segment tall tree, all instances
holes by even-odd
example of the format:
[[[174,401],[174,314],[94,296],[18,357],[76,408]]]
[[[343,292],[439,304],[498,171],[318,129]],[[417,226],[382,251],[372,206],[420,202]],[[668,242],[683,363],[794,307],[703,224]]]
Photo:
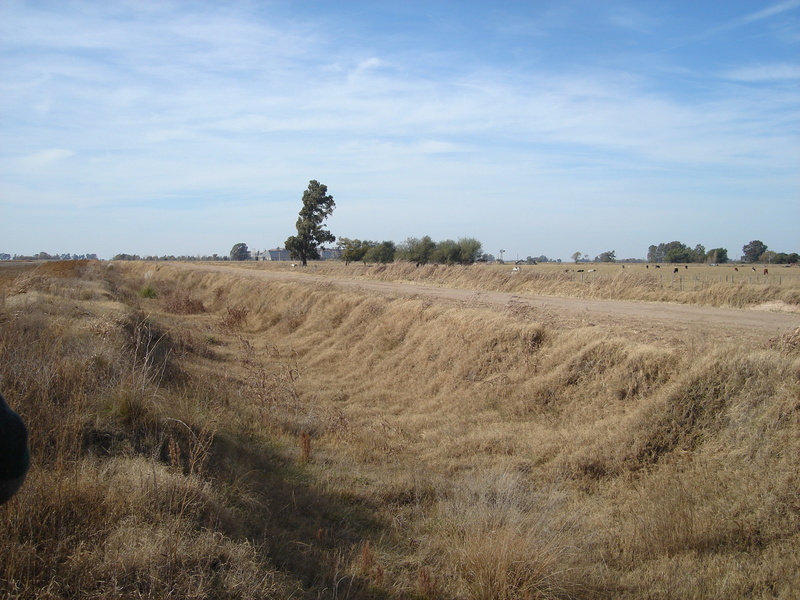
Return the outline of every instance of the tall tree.
[[[230,252],[230,259],[234,261],[242,261],[250,259],[250,252],[246,243],[236,243],[232,248]]]
[[[300,260],[305,267],[309,259],[320,259],[318,247],[325,242],[333,242],[337,239],[333,234],[324,228],[323,221],[332,214],[335,204],[333,197],[327,194],[327,186],[315,180],[311,180],[306,191],[303,192],[302,201],[303,205],[296,223],[297,235],[291,236],[286,240],[285,245],[292,258]]]
[[[743,250],[744,260],[747,262],[757,262],[762,254],[764,254],[767,250],[767,245],[759,240],[754,240],[743,246]]]

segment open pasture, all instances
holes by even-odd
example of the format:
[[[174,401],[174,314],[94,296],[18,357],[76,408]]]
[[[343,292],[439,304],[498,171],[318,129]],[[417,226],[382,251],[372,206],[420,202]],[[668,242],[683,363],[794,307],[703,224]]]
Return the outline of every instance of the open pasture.
[[[781,285],[800,285],[800,267],[788,265],[756,265],[736,263],[715,265],[691,263],[686,264],[620,263],[544,263],[535,265],[497,265],[501,268],[511,268],[512,273],[515,266],[519,266],[520,272],[524,269],[554,270],[573,274],[587,282],[596,277],[612,277],[624,271],[626,275],[639,276],[648,281],[655,279],[668,286],[685,283],[690,287],[705,286],[714,283]]]
[[[498,291],[551,296],[680,303],[714,307],[747,308],[767,307],[772,310],[800,311],[800,266],[771,266],[766,277],[762,271],[766,267],[734,264],[714,266],[701,264],[680,265],[632,263],[541,263],[536,265],[494,264],[478,264],[466,266],[449,266],[432,264],[420,266],[402,262],[385,265],[352,263],[348,265],[338,261],[317,261],[303,269],[286,262],[229,262],[213,263],[225,267],[294,273],[299,277],[306,275],[352,279],[369,279],[388,282],[409,283],[483,291]]]

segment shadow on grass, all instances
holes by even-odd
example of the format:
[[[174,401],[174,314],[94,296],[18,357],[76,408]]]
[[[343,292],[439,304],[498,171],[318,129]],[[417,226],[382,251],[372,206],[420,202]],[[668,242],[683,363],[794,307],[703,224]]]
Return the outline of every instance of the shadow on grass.
[[[255,541],[263,540],[264,551],[271,563],[300,585],[306,598],[392,599],[401,600],[412,596],[380,589],[368,575],[354,576],[352,567],[365,541],[379,539],[382,533],[382,526],[373,516],[375,508],[366,503],[354,504],[312,489],[309,475],[302,466],[283,456],[277,451],[257,442],[249,443],[227,433],[220,433],[215,439],[209,463],[211,476],[237,482],[238,495],[249,498],[248,505],[241,508],[249,513],[247,537]]]

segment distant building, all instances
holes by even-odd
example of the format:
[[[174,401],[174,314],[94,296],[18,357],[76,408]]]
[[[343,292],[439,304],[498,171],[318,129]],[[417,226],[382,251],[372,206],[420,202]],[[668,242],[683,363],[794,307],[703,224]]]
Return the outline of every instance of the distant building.
[[[276,248],[257,253],[256,260],[271,261],[286,261],[290,260],[290,255],[288,250],[284,248]]]
[[[342,248],[334,248],[328,249],[324,247],[320,249],[320,255],[322,260],[340,260],[342,257]]]
[[[287,261],[291,260],[290,253],[286,248],[276,248],[268,250],[255,252],[254,259],[258,261]],[[320,248],[320,255],[322,260],[336,260],[341,259],[342,253],[342,248],[335,248],[329,249],[322,247],[324,248]]]

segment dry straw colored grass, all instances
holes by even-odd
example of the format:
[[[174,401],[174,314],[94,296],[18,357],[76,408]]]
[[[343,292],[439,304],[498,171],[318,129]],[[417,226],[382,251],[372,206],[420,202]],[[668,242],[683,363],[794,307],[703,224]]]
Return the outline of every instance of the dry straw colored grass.
[[[343,291],[325,283],[260,281],[241,276],[134,264],[106,266],[93,262],[72,270],[62,265],[56,275],[34,271],[7,282],[0,310],[0,387],[31,426],[34,470],[19,496],[0,509],[0,594],[30,598],[74,597],[341,598],[669,598],[796,597],[800,590],[800,504],[796,488],[800,454],[800,358],[792,334],[754,348],[710,342],[684,347],[645,344],[602,326],[555,330],[510,307],[500,310],[420,299]],[[401,264],[381,271],[388,279],[411,279]],[[415,273],[441,285],[435,266]],[[138,296],[145,284],[157,291],[153,299]],[[168,298],[191,298],[197,312]]]
[[[677,266],[678,272],[674,273],[675,265],[656,265],[611,263],[548,263],[521,266],[514,272],[514,265],[480,264],[465,266],[447,266],[433,264],[417,267],[413,263],[401,262],[384,265],[345,264],[334,261],[311,262],[307,273],[324,276],[371,279],[467,289],[573,297],[675,302],[689,304],[738,308],[765,305],[800,312],[800,266],[772,265],[764,276],[762,264],[755,267],[733,264],[713,266],[697,264]],[[270,270],[298,272],[284,263],[217,263],[239,269]]]

